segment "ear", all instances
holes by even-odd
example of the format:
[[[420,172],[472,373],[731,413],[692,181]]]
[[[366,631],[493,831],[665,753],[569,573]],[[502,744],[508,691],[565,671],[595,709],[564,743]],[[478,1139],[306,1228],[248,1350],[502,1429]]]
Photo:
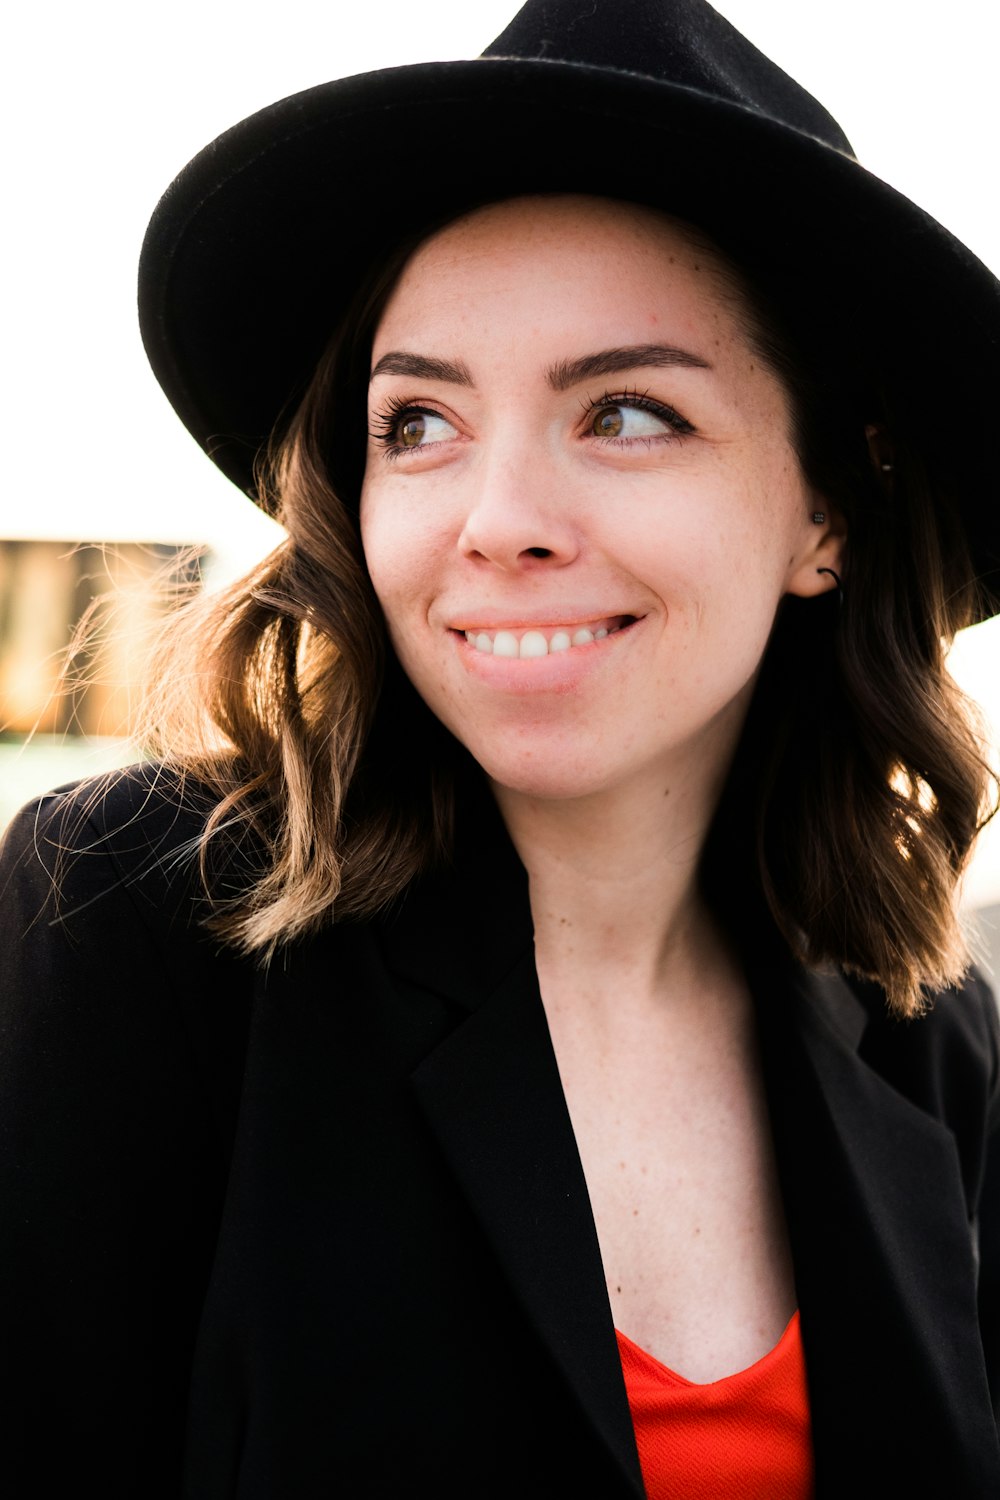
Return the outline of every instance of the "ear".
[[[864,427],[870,458],[874,468],[882,475],[885,483],[890,483],[894,467],[894,454],[893,445],[884,427],[877,424],[869,424]]]
[[[804,598],[815,597],[838,587],[837,579],[830,574],[843,578],[847,552],[846,524],[840,513],[820,497],[815,497],[802,547],[793,560],[789,570],[786,592]]]

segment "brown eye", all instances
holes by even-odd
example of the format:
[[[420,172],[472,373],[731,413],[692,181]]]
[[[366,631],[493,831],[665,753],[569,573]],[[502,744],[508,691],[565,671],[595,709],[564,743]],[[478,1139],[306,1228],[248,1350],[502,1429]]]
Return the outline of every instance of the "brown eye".
[[[591,435],[601,440],[629,444],[632,440],[653,441],[675,439],[694,432],[692,425],[672,409],[643,396],[636,395],[613,399],[605,399],[604,404],[594,407],[589,418]]]
[[[596,413],[592,422],[592,431],[596,437],[613,438],[620,436],[623,426],[623,416],[620,408],[613,406],[603,408]]]
[[[396,451],[414,451],[446,442],[458,436],[456,429],[447,419],[435,412],[413,407],[393,413],[391,417],[382,418],[385,427],[384,440]]]
[[[426,419],[421,413],[410,417],[400,426],[398,440],[401,446],[408,448],[412,448],[420,445],[426,433]]]

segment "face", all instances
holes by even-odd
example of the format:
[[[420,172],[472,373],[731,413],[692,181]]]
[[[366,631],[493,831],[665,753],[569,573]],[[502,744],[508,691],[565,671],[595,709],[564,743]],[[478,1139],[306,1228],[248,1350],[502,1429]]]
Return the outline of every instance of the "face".
[[[832,583],[817,567],[839,567],[839,539],[811,518],[821,502],[808,490],[792,447],[787,393],[753,348],[741,307],[716,260],[673,223],[651,211],[600,199],[561,197],[507,201],[458,220],[421,246],[404,268],[374,338],[361,525],[366,559],[399,661],[426,702],[501,787],[535,797],[574,797],[647,782],[661,796],[679,774],[718,778],[731,756],[782,595],[820,593]]]

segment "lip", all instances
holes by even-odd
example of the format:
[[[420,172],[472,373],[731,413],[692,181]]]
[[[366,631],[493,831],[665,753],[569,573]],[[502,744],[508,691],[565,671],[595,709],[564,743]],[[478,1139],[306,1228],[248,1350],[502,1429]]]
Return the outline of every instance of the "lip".
[[[562,629],[570,631],[603,619],[637,620],[640,616],[637,610],[609,608],[601,603],[581,605],[574,603],[555,609],[550,602],[548,606],[527,607],[515,613],[508,609],[502,611],[494,607],[464,609],[453,613],[446,621],[447,628],[462,634],[469,630],[493,633],[502,630],[521,632],[531,629],[553,630]]]
[[[627,648],[646,617],[624,613],[616,615],[596,611],[570,620],[553,620],[550,614],[529,624],[521,614],[516,620],[487,626],[479,616],[473,625],[451,627],[450,633],[461,664],[470,676],[500,691],[527,696],[538,693],[571,692],[581,686],[589,676],[611,662],[618,651]],[[615,619],[626,618],[628,622],[607,636],[588,644],[530,659],[499,657],[479,651],[466,639],[465,630],[478,628],[488,631],[507,629],[521,631],[533,628],[570,629],[604,618]]]
[[[550,636],[560,631],[570,635],[584,626],[594,632],[601,628],[607,633],[619,630],[637,617],[633,615],[616,614],[618,615],[600,615],[583,620],[569,622],[549,620],[529,625],[522,621],[506,626],[490,627],[477,623],[464,628],[461,633],[468,635],[482,633],[496,636],[503,632],[520,636],[533,631]]]

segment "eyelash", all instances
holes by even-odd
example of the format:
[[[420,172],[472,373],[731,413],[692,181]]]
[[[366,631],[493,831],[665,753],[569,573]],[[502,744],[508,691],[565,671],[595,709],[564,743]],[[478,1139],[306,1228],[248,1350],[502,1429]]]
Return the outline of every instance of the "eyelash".
[[[647,393],[634,388],[619,392],[608,391],[596,401],[589,399],[580,403],[586,417],[593,417],[604,408],[618,406],[647,411],[663,420],[673,431],[660,438],[648,437],[643,438],[599,437],[593,434],[593,440],[605,446],[629,446],[641,441],[649,446],[658,441],[675,441],[682,437],[694,434],[698,430],[675,409],[650,397]],[[398,441],[397,434],[403,418],[421,415],[441,417],[441,413],[432,408],[389,395],[382,409],[372,414],[376,430],[369,435],[382,446],[385,458],[391,460],[405,454],[419,452],[421,447],[407,448]]]
[[[404,453],[419,451],[415,449],[407,449],[397,440],[397,433],[403,418],[419,415],[440,416],[440,413],[430,408],[391,395],[386,398],[384,409],[373,413],[373,421],[377,430],[371,432],[370,436],[382,446],[387,459],[393,459]]]
[[[607,391],[596,402],[589,399],[581,403],[586,417],[591,418],[604,408],[618,406],[647,411],[663,420],[673,431],[661,438],[647,437],[643,438],[595,437],[603,445],[626,446],[641,442],[649,446],[658,441],[674,441],[693,434],[698,430],[674,408],[650,397],[645,391],[640,392],[636,387],[617,392]]]

